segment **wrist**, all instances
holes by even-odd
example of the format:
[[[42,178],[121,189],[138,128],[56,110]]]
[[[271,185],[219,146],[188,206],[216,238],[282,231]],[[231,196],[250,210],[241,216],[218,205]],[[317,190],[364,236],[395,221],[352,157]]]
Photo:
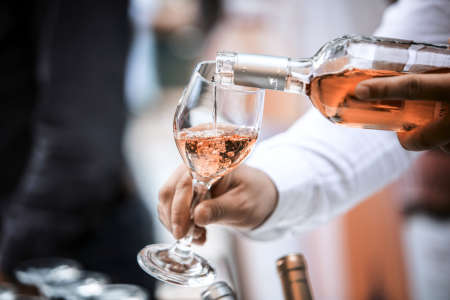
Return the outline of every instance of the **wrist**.
[[[262,217],[260,221],[257,225],[252,227],[251,230],[254,230],[262,226],[269,219],[270,219],[276,209],[277,209],[279,196],[278,190],[275,185],[275,184],[272,180],[267,174],[262,171],[258,170],[259,172],[263,173],[265,177],[267,182],[263,183],[268,187],[266,191],[265,190],[263,194],[267,196],[267,203],[262,207],[266,207],[265,211],[261,213]]]

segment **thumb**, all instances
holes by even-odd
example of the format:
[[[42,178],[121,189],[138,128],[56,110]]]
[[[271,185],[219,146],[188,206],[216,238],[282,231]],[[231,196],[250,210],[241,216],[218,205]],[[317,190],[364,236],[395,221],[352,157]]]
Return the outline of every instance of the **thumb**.
[[[201,226],[205,226],[212,223],[218,223],[222,221],[226,216],[229,211],[226,204],[216,198],[217,199],[211,199],[205,200],[200,203],[195,207],[194,214],[194,224]]]

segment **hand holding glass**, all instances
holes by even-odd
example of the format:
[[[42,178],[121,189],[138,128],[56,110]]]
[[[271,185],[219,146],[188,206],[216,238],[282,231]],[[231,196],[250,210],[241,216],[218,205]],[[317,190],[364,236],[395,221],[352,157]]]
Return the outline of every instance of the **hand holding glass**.
[[[215,62],[201,62],[195,69],[190,81],[179,102],[175,114],[173,127],[175,140],[179,151],[185,163],[190,169],[193,187],[193,197],[191,203],[191,217],[194,208],[205,196],[213,184],[223,176],[233,170],[248,156],[256,142],[260,128],[262,116],[264,96],[264,90],[234,86],[226,86],[216,85],[213,80],[215,72]],[[149,274],[165,282],[185,286],[203,286],[212,283],[215,277],[215,271],[205,259],[193,253],[191,246],[192,238],[195,226],[193,223],[186,236],[171,246],[167,245],[150,245],[141,250],[138,256],[138,261],[141,267]]]

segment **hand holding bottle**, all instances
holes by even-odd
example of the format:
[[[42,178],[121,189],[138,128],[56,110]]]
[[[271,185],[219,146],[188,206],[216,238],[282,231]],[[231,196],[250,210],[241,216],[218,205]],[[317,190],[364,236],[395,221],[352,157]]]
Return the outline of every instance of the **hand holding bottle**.
[[[425,150],[439,147],[446,152],[450,152],[450,116],[448,112],[448,107],[450,100],[450,74],[416,74],[394,77],[375,78],[361,82],[355,89],[355,94],[358,98],[363,100],[380,99],[386,100],[391,99],[405,99],[439,101],[443,101],[442,112],[443,116],[439,119],[433,121],[428,124],[406,132],[399,132],[398,137],[401,144],[405,149],[416,151]]]
[[[264,172],[243,164],[215,184],[211,191],[211,199],[204,200],[196,206],[193,215],[195,225],[204,226],[214,223],[218,223],[235,227],[252,229],[258,227],[269,217],[276,206],[278,197],[276,188],[272,181]],[[172,232],[175,238],[181,238],[187,233],[191,221],[189,212],[190,202],[192,198],[191,177],[186,167],[182,164],[172,175],[160,190],[158,210],[160,219],[167,229]],[[194,235],[194,243],[205,243],[205,228],[198,227]]]

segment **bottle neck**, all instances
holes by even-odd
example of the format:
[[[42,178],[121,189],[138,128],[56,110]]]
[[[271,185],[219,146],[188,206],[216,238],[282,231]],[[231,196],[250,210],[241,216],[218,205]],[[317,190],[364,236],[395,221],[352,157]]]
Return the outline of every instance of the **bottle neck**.
[[[216,69],[217,81],[222,84],[231,84],[255,87],[259,88],[298,93],[305,93],[308,86],[312,72],[312,59],[299,59],[295,60],[285,57],[280,57],[263,55],[249,54],[230,52],[218,52],[216,58]]]
[[[306,59],[302,59],[290,60],[290,75],[284,90],[288,92],[291,92],[304,94],[308,94],[308,92],[310,81],[313,75],[313,60],[308,58]]]
[[[279,274],[281,282],[281,286],[283,291],[283,293],[285,300],[313,300],[307,276],[304,270],[296,270],[294,271],[290,271],[284,274]]]
[[[308,281],[307,272],[306,262],[302,254],[290,254],[277,260],[277,268],[280,279],[285,300],[311,300],[313,299]]]
[[[201,296],[202,300],[234,300],[236,299],[235,294],[231,288],[226,282],[220,281],[214,283],[201,293]]]

